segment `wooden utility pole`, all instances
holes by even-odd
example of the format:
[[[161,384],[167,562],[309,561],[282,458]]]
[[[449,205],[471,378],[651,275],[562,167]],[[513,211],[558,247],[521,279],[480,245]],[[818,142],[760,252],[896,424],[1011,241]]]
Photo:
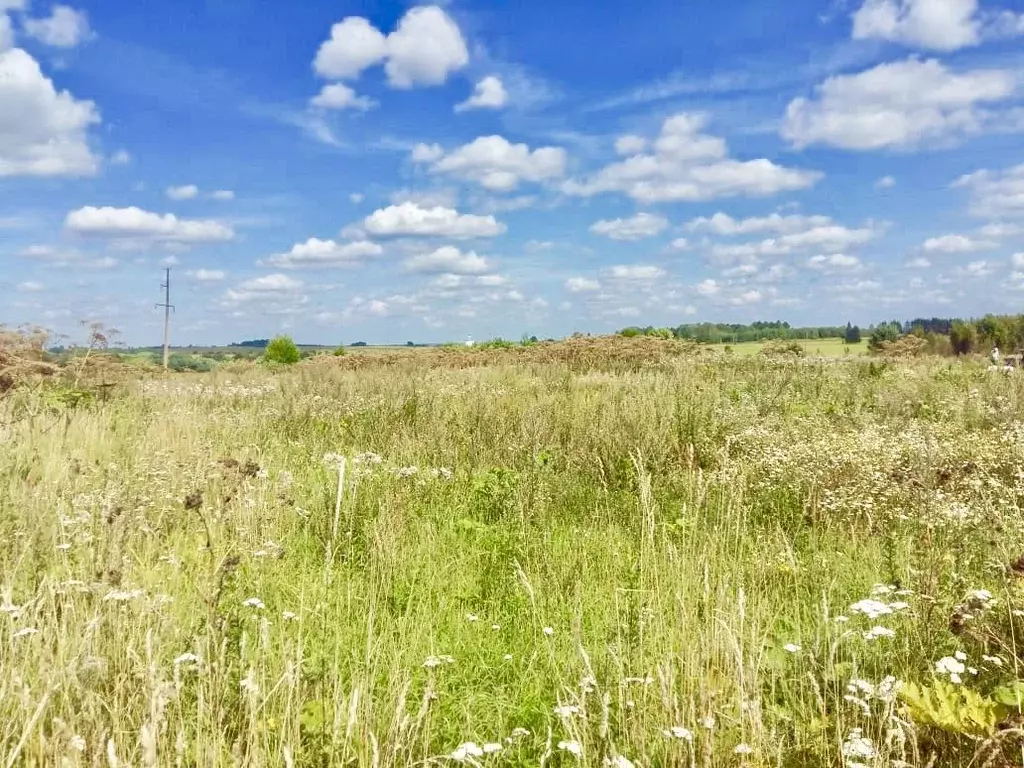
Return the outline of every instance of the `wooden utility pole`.
[[[166,278],[165,283],[161,284],[161,288],[165,288],[165,301],[161,304],[156,304],[157,308],[164,308],[165,312],[163,343],[163,366],[166,372],[169,365],[169,317],[170,313],[174,308],[170,301],[170,267],[166,268]]]

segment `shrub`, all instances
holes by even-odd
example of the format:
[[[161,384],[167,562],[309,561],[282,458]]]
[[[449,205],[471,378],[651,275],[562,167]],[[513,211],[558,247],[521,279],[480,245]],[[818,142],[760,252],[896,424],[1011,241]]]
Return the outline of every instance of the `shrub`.
[[[884,323],[875,327],[872,331],[869,341],[869,349],[874,352],[881,352],[886,343],[896,341],[901,335],[900,329],[894,323]]]
[[[340,345],[332,352],[335,357],[340,357],[345,355],[346,353],[344,346]]]
[[[196,372],[208,372],[214,369],[215,365],[214,361],[203,356],[178,353],[174,353],[169,356],[168,363],[168,368],[176,372],[183,372],[187,371]]]
[[[301,355],[296,345],[290,336],[282,335],[274,338],[267,345],[264,355],[265,361],[275,363],[290,365],[299,362]]]
[[[777,340],[765,342],[761,350],[761,354],[767,357],[804,357],[806,353],[804,346],[796,341],[790,341]]]

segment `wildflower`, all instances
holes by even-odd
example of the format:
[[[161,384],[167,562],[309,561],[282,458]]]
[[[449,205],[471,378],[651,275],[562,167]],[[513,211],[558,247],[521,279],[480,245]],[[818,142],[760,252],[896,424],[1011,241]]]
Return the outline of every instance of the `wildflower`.
[[[294,477],[293,473],[287,470],[280,470],[278,477],[278,483],[281,490],[286,490],[292,486],[294,482]]]
[[[24,610],[24,606],[17,606],[5,600],[4,604],[0,605],[0,613],[4,613],[10,615],[15,618],[18,618]]]
[[[872,759],[878,754],[871,740],[863,736],[861,729],[856,728],[851,730],[842,748],[843,755],[847,758]]]
[[[509,737],[513,739],[518,739],[530,735],[530,732],[527,728],[517,727],[513,729]]]
[[[710,730],[714,729],[716,724],[716,719],[712,716],[707,716],[701,720],[701,724],[705,729]]]
[[[482,749],[484,754],[493,754],[498,752],[502,750],[502,745],[499,743],[495,743],[486,743],[482,745]]]
[[[908,603],[901,601],[896,601],[888,604],[892,610],[897,612],[906,610],[910,607]]]
[[[588,694],[592,692],[597,686],[597,681],[593,676],[587,675],[581,679],[580,686],[583,693]]]
[[[864,599],[850,606],[850,611],[854,613],[859,613],[864,615],[870,619],[875,619],[881,616],[890,614],[893,612],[888,604],[872,599]]]
[[[791,654],[798,654],[801,650],[801,646],[793,643],[789,643],[782,647],[785,651]]]
[[[175,667],[185,664],[192,664],[199,665],[202,663],[200,657],[194,653],[186,652],[175,659],[173,663]]]
[[[265,606],[262,600],[253,596],[252,598],[247,599],[243,602],[243,606],[257,609],[258,610],[263,610]]]
[[[341,465],[345,461],[344,457],[339,454],[331,452],[324,455],[322,460],[324,464],[330,467],[336,467]]]
[[[256,472],[256,477],[260,479],[267,479],[269,476],[269,471],[265,468],[261,468]]]
[[[419,468],[416,466],[410,466],[406,467],[403,467],[396,470],[396,476],[399,478],[408,478],[414,476],[419,472]]]
[[[970,606],[977,608],[991,608],[997,601],[993,598],[992,594],[989,590],[981,589],[970,591],[967,596],[967,601]]]
[[[578,741],[573,740],[571,741],[561,741],[557,744],[559,749],[569,752],[575,756],[580,758],[582,755],[582,747]]]
[[[936,671],[940,674],[945,674],[949,676],[951,682],[958,684],[962,682],[961,675],[965,670],[965,665],[960,661],[953,657],[945,657],[936,662]]]
[[[692,741],[693,735],[690,730],[680,726],[673,726],[669,728],[663,729],[663,733],[666,737],[681,740]]]
[[[84,752],[86,745],[85,739],[80,735],[73,735],[69,741],[69,748],[78,752]]]
[[[959,661],[966,661],[967,657],[965,653],[961,651],[956,651],[953,657]]]
[[[840,615],[835,617],[834,621],[837,623],[845,623],[849,621],[849,617],[848,617],[844,615]]]
[[[453,664],[455,661],[453,657],[449,655],[444,655],[440,656],[430,656],[424,661],[423,665],[425,668],[432,669],[442,665],[443,664]]]
[[[282,617],[284,621],[294,621],[298,619],[298,615],[293,612],[289,611],[283,611]]]
[[[459,762],[464,762],[473,757],[482,757],[484,753],[481,747],[474,742],[467,742],[462,744],[451,754],[451,758]]]
[[[451,480],[453,477],[453,472],[451,469],[444,467],[441,467],[432,469],[432,473],[435,478],[439,478],[445,480]]]
[[[604,764],[610,768],[634,768],[634,763],[624,756],[617,755],[614,757],[605,759]]]
[[[543,634],[549,637],[554,635],[554,629],[551,627],[544,627],[543,630]]]
[[[863,634],[864,639],[870,641],[883,637],[890,638],[895,637],[895,632],[888,628],[880,626],[876,626]]]
[[[61,543],[56,546],[56,549],[62,551],[67,551],[71,549],[72,545],[69,543]]]
[[[553,713],[562,718],[569,718],[579,713],[579,707],[574,705],[562,705],[554,707]]]
[[[894,587],[887,585],[881,584],[877,584],[872,587],[871,596],[875,596],[886,595],[892,593],[895,589]]]
[[[259,693],[259,686],[255,679],[255,673],[253,669],[250,669],[244,679],[240,683],[240,688],[249,693],[255,695]]]
[[[993,665],[997,667],[1002,667],[1004,663],[1002,659],[997,656],[993,656],[983,655],[982,658],[985,662]]]
[[[18,638],[30,636],[39,633],[39,629],[32,627],[27,627],[19,630],[13,633],[12,638]]]
[[[143,597],[145,594],[144,590],[110,590],[103,598],[103,602],[126,602]]]
[[[491,629],[494,631],[498,631],[502,630],[500,625],[495,623],[491,625]]]
[[[466,615],[466,620],[471,623],[476,623],[479,619],[479,617],[474,614],[470,613]]]
[[[733,751],[735,754],[744,755],[753,754],[753,748],[743,742],[735,747]]]
[[[503,660],[507,662],[511,662],[513,659],[513,655],[511,654],[506,654],[503,656]]]
[[[371,452],[363,452],[354,457],[353,462],[358,465],[380,465],[383,461],[383,457],[378,454]]]

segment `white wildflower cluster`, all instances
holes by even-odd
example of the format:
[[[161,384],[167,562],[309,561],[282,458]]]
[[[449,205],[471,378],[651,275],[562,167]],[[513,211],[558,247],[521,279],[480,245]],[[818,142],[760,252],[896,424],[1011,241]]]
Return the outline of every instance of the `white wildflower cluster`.
[[[401,479],[414,477],[419,473],[419,466],[412,465],[412,466],[401,467],[395,470],[395,476]]]
[[[186,383],[173,380],[152,380],[140,382],[139,389],[142,396],[176,398],[243,398],[248,399],[266,396],[276,391],[274,384],[250,384],[234,383],[228,380],[214,384],[199,382]]]
[[[846,687],[847,692],[844,696],[844,700],[858,707],[865,716],[872,716],[872,702],[879,702],[883,705],[891,707],[896,701],[899,690],[903,683],[892,676],[887,676],[876,685],[864,679],[852,679]]]
[[[437,656],[431,655],[426,658],[422,666],[428,669],[433,669],[445,665],[455,664],[455,659],[450,655],[443,655]]]
[[[480,744],[473,742],[465,742],[457,747],[450,755],[451,759],[457,762],[474,762],[473,758],[481,758],[499,753],[503,748],[500,743],[491,742]]]
[[[872,622],[909,610],[910,606],[904,599],[885,601],[878,598],[907,597],[913,594],[911,590],[903,589],[891,585],[875,584],[871,591],[871,597],[856,602],[849,606],[849,612],[854,615],[862,616]],[[860,635],[868,642],[884,638],[888,639],[896,636],[896,632],[892,629],[880,624],[874,624]],[[835,621],[845,623],[849,618],[845,616],[838,616]]]
[[[692,742],[693,738],[693,734],[691,730],[681,726],[673,726],[662,729],[662,733],[666,738],[683,741]]]
[[[863,762],[872,760],[879,754],[872,741],[864,736],[860,728],[854,728],[849,733],[844,741],[842,748],[846,768],[867,768],[867,763]]]
[[[968,657],[963,651],[956,651],[953,656],[947,656],[940,659],[935,663],[935,670],[938,675],[948,677],[949,681],[955,684],[961,684],[965,673],[975,677],[979,672],[976,667],[967,665]]]

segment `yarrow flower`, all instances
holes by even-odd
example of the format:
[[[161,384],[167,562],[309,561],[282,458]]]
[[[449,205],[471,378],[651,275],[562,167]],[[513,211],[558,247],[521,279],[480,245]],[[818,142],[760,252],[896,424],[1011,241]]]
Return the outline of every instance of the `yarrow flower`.
[[[246,599],[243,603],[243,606],[257,609],[258,610],[263,610],[265,606],[262,600],[256,597]]]
[[[103,602],[128,602],[142,597],[146,594],[144,590],[139,589],[135,590],[110,590],[103,598]]]
[[[952,657],[944,657],[936,663],[936,672],[941,675],[944,674],[949,676],[951,682],[958,684],[962,682],[961,676],[965,670],[965,666],[959,659]]]
[[[617,754],[615,757],[609,758],[605,758],[604,764],[610,768],[635,768],[634,763],[626,757]]]
[[[558,748],[568,752],[577,757],[582,757],[582,747],[578,741],[572,740],[570,741],[560,741],[558,744]]]
[[[680,726],[673,726],[662,730],[662,732],[666,737],[681,740],[692,741],[693,735],[690,730]]]
[[[186,652],[176,658],[173,662],[175,667],[185,664],[191,664],[200,665],[202,662],[199,656],[190,652]]]
[[[856,728],[851,730],[846,740],[843,745],[842,750],[844,757],[852,759],[872,759],[878,754],[871,740],[863,736],[861,729]]]
[[[733,751],[735,754],[744,755],[753,754],[753,748],[746,744],[742,743],[735,747]]]
[[[891,629],[881,626],[876,626],[862,634],[864,639],[870,641],[883,637],[888,638],[895,637],[896,633]]]
[[[554,629],[551,627],[544,627],[543,630],[543,634],[550,637],[554,635]]]
[[[881,616],[891,614],[893,611],[889,605],[880,601],[871,599],[865,599],[851,605],[849,609],[852,613],[857,613],[862,614],[871,619],[875,619]]]
[[[450,756],[450,758],[459,762],[464,762],[473,757],[482,757],[484,753],[483,749],[474,742],[467,742],[462,744],[453,751]]]
[[[16,639],[33,635],[40,633],[38,629],[33,627],[27,627],[19,630],[13,633],[12,637]]]
[[[801,646],[797,644],[789,643],[782,647],[787,652],[791,654],[798,654],[801,650]]]
[[[553,713],[562,718],[569,718],[579,713],[579,707],[574,705],[562,705],[554,707]]]
[[[449,655],[443,655],[441,656],[430,656],[423,662],[423,667],[431,669],[441,666],[443,664],[452,664],[456,662],[453,657]]]

